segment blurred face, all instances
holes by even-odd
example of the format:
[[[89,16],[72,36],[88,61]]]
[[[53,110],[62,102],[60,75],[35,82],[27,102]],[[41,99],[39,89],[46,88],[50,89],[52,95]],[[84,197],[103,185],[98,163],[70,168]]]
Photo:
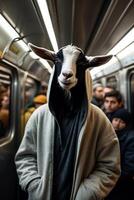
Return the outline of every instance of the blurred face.
[[[118,118],[113,118],[112,123],[113,127],[115,130],[116,131],[124,129],[126,126],[126,124],[122,119]]]
[[[113,112],[117,110],[117,109],[121,107],[122,104],[117,101],[116,97],[106,97],[104,103],[104,107],[107,113],[108,112]]]
[[[1,103],[3,108],[8,108],[9,104],[9,97],[8,96],[4,96],[2,102]]]
[[[103,87],[97,87],[95,91],[94,92],[94,96],[98,99],[104,100],[103,99],[104,95],[104,91]]]
[[[113,89],[108,87],[105,87],[104,90],[104,96],[107,92],[108,93],[112,91],[113,91]]]

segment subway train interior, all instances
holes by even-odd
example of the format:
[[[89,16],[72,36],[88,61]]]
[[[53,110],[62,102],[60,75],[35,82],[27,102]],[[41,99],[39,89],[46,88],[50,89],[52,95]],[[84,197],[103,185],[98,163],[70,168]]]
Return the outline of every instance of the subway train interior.
[[[25,124],[24,113],[27,106],[42,87],[46,89],[49,81],[53,66],[50,61],[44,60],[34,54],[28,46],[29,43],[57,52],[59,48],[71,44],[75,45],[82,49],[86,55],[90,56],[112,54],[113,56],[110,62],[100,67],[91,69],[91,75],[94,83],[98,82],[103,84],[104,86],[108,84],[113,86],[122,92],[125,102],[125,107],[134,115],[134,0],[82,0],[18,0],[0,0],[0,101],[3,101],[4,97],[9,97],[5,100],[6,108],[3,112],[0,106],[0,120],[4,120],[4,128],[0,125],[0,200],[23,200],[27,199],[27,194],[21,190],[19,185],[14,162],[14,157],[24,133]]]

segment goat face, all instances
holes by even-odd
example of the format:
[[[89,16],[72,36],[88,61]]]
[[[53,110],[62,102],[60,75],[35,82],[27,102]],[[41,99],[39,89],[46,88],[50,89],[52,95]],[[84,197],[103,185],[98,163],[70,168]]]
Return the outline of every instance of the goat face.
[[[91,67],[95,67],[104,64],[109,61],[112,57],[111,55],[103,56],[88,57],[84,55],[82,50],[75,46],[70,45],[66,46],[59,50],[60,51],[56,54],[53,52],[44,48],[38,47],[32,44],[29,44],[30,48],[39,56],[45,59],[53,61],[55,64],[55,68],[60,67],[58,75],[58,82],[61,87],[66,90],[70,90],[72,88],[77,85],[78,80],[76,76],[77,72],[77,66],[79,61],[80,54],[82,54],[84,59],[83,58],[84,62],[81,66],[82,67],[86,66],[84,70],[87,68]]]
[[[76,76],[77,68],[76,62],[77,62],[80,52],[81,53],[80,49],[79,49],[74,46],[69,45],[67,46],[66,47],[62,49],[63,60],[62,64],[61,71],[58,77],[58,82],[61,87],[66,90],[69,90],[77,84],[78,80]]]

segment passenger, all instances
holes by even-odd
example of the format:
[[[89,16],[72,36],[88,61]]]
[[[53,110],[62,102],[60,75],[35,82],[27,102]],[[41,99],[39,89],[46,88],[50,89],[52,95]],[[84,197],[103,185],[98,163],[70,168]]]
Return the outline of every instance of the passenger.
[[[6,94],[7,90],[5,86],[1,83],[0,84],[0,106],[1,108],[1,103],[5,94]]]
[[[101,108],[104,102],[104,87],[101,85],[103,84],[97,83],[93,86],[93,92],[92,103],[100,108]]]
[[[40,95],[42,94],[38,95],[34,98],[34,102],[35,108],[37,108],[46,103],[47,103],[47,97],[44,95]]]
[[[1,127],[3,126],[4,133],[5,131],[6,133],[6,130],[9,126],[9,97],[10,93],[9,92],[9,88],[4,86],[3,84],[0,84],[0,93],[1,91],[0,96],[0,120],[2,124]],[[5,135],[5,133],[3,134]]]
[[[2,121],[5,128],[6,129],[9,125],[9,96],[5,95],[3,98],[3,100],[1,101],[0,116],[0,120]]]
[[[32,90],[33,89],[27,89],[25,92],[25,105],[24,109],[26,112],[29,108],[34,107],[33,99],[35,95]]]
[[[112,86],[108,85],[106,85],[103,90],[104,94],[105,97],[105,94],[111,92],[115,90]]]
[[[121,176],[118,181],[115,187],[105,200],[134,200],[134,178],[133,180],[134,174],[134,130],[130,130],[129,126],[130,120],[130,115],[126,109],[122,108],[120,109],[119,109],[113,114],[112,119],[112,124],[116,132],[117,136],[119,140],[120,145],[121,157]]]
[[[38,93],[39,94],[41,94],[47,96],[47,91],[48,87],[47,83],[44,83],[44,81],[41,85],[40,89]]]
[[[106,93],[104,97],[104,101],[103,110],[106,115],[109,119],[111,122],[112,116],[116,110],[117,110],[122,107],[123,107],[124,104],[122,95],[121,95],[119,91],[115,90],[113,91],[112,91],[108,93]]]
[[[9,109],[9,96],[7,95],[5,95],[2,100],[1,103],[1,107],[4,109]]]
[[[28,108],[25,113],[24,115],[25,123],[26,124],[31,115],[35,110],[35,109],[44,104],[47,103],[47,99],[45,95],[36,95],[38,96],[34,97],[33,104],[33,106]]]

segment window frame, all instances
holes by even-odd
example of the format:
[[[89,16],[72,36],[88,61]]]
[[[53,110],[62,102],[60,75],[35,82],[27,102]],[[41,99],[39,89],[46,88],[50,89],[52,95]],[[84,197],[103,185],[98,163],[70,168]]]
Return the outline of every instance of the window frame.
[[[16,114],[17,109],[16,105],[18,105],[17,96],[19,95],[17,94],[18,88],[18,83],[17,85],[18,81],[17,70],[13,67],[7,63],[1,62],[0,63],[0,72],[4,72],[2,73],[6,74],[10,76],[11,85],[10,83],[10,99],[9,114],[10,112],[9,121],[9,125],[7,131],[6,133],[5,131],[5,137],[0,138],[0,147],[12,142],[15,136],[16,125],[15,120],[16,122],[16,118],[17,112]]]

